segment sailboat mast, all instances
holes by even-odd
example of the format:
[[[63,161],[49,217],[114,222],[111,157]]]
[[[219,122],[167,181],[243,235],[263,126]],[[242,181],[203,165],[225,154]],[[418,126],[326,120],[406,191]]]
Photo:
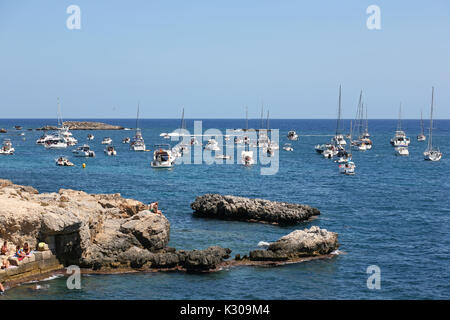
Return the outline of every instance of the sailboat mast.
[[[62,117],[61,113],[60,100],[58,96],[57,99],[57,116],[58,120],[57,118],[58,127],[61,126],[62,126]]]
[[[264,106],[262,101],[261,110],[261,130],[263,127],[263,116]]]
[[[267,110],[267,131],[269,131],[269,110]]]
[[[248,106],[246,106],[246,132],[248,129]]]
[[[138,129],[138,125],[139,113],[139,101],[138,103],[137,114],[136,125],[136,129]]]
[[[428,146],[428,150],[431,151],[433,146],[432,145],[432,136],[433,118],[433,114],[434,96],[434,87],[432,87],[432,95],[431,104],[430,121],[429,135]]]
[[[181,129],[185,129],[184,114],[184,108],[182,108],[182,115],[180,127]]]
[[[366,124],[365,133],[368,133],[368,110],[367,105],[366,103],[365,110],[366,120]]]
[[[337,121],[336,132],[336,136],[340,133],[340,129],[341,113],[341,84],[339,87],[339,99],[338,114]]]

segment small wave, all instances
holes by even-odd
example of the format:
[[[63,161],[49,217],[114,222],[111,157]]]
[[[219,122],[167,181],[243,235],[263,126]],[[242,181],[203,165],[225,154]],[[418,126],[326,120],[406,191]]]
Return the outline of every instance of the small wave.
[[[337,249],[338,250],[334,250],[333,252],[330,253],[333,255],[339,255],[343,253],[343,252]]]
[[[261,241],[258,243],[258,247],[267,247],[271,244],[269,242]]]
[[[41,285],[37,284],[35,288],[35,290],[41,290],[45,289],[44,290],[49,288],[50,286],[49,284],[43,285]]]

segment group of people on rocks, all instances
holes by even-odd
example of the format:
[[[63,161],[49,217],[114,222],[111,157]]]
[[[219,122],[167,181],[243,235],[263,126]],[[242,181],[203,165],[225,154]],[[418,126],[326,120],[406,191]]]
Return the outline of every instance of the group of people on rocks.
[[[27,257],[29,257],[33,255],[33,250],[32,250],[27,242],[24,243],[23,246],[19,245],[16,246],[16,249],[14,254],[12,256],[8,246],[8,242],[4,241],[2,247],[1,245],[0,252],[1,262],[0,269],[6,269],[10,267],[9,257],[13,257],[17,258],[17,260],[21,261]],[[4,292],[5,290],[2,284],[0,282],[0,292]]]

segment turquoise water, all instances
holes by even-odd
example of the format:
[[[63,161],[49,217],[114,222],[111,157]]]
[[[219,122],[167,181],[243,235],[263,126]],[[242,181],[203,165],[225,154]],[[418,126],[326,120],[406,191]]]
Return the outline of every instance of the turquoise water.
[[[82,290],[67,290],[65,277],[43,282],[28,284],[9,290],[2,298],[65,299],[288,299],[450,299],[450,181],[450,120],[435,121],[434,141],[445,155],[438,163],[424,162],[422,154],[427,144],[414,139],[420,130],[419,120],[404,120],[403,126],[411,140],[410,157],[396,157],[389,141],[396,128],[396,120],[371,120],[369,126],[374,144],[373,150],[361,153],[354,151],[357,174],[353,177],[339,174],[336,164],[315,153],[313,145],[329,141],[335,127],[335,120],[271,120],[271,127],[280,129],[281,145],[287,142],[286,133],[294,128],[300,135],[299,141],[293,142],[294,152],[290,153],[280,150],[280,169],[276,175],[262,176],[258,165],[249,169],[239,165],[179,165],[170,170],[154,170],[150,166],[151,153],[134,153],[121,143],[122,137],[134,135],[133,131],[95,131],[95,140],[88,142],[98,155],[94,158],[80,160],[71,156],[72,147],[64,151],[48,150],[34,143],[43,132],[25,131],[25,138],[18,135],[12,125],[34,128],[47,124],[54,124],[57,120],[0,120],[0,127],[8,128],[9,132],[0,136],[11,138],[16,151],[14,156],[0,157],[0,178],[12,179],[14,183],[34,186],[41,192],[55,192],[60,188],[80,189],[92,193],[120,193],[124,196],[146,202],[157,200],[171,223],[171,246],[181,249],[200,249],[215,245],[232,248],[232,254],[244,254],[256,248],[259,241],[274,241],[293,230],[317,225],[338,233],[343,253],[330,260],[316,261],[274,268],[238,267],[209,274],[161,273],[147,273],[120,275],[94,275],[82,277]],[[221,193],[309,204],[322,210],[320,217],[313,222],[287,227],[250,223],[207,220],[192,217],[191,203],[197,196],[205,193]],[[179,120],[142,120],[140,124],[148,147],[169,141],[159,137],[160,132],[169,132],[179,126]],[[381,268],[381,290],[369,290],[366,285],[367,277],[366,268],[375,264]],[[244,120],[203,120],[203,128],[233,128],[245,126]],[[100,141],[105,136],[111,136],[118,151],[117,157],[105,157]],[[63,154],[68,155],[77,166],[72,168],[55,167],[54,159]],[[104,121],[133,128],[134,120],[116,120]],[[72,131],[80,143],[85,143],[87,131]],[[250,126],[259,127],[259,120],[251,120]],[[187,120],[187,127],[192,129],[193,121]],[[87,168],[81,169],[81,162],[86,162]]]

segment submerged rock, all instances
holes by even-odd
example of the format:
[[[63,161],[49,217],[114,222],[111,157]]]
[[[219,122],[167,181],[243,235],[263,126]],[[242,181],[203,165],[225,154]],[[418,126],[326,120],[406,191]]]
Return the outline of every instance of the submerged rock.
[[[200,217],[242,221],[253,221],[283,224],[296,224],[309,219],[314,216],[319,215],[320,211],[316,208],[311,207],[307,205],[278,202],[261,199],[253,199],[227,195],[211,194],[207,194],[202,196],[198,196],[191,205],[195,215]]]
[[[321,228],[314,226],[309,229],[300,230],[296,230],[281,238],[275,242],[271,243],[266,250],[255,250],[250,252],[250,260],[255,261],[289,261],[301,258],[320,256],[330,254],[339,247],[338,238],[338,234]]]

